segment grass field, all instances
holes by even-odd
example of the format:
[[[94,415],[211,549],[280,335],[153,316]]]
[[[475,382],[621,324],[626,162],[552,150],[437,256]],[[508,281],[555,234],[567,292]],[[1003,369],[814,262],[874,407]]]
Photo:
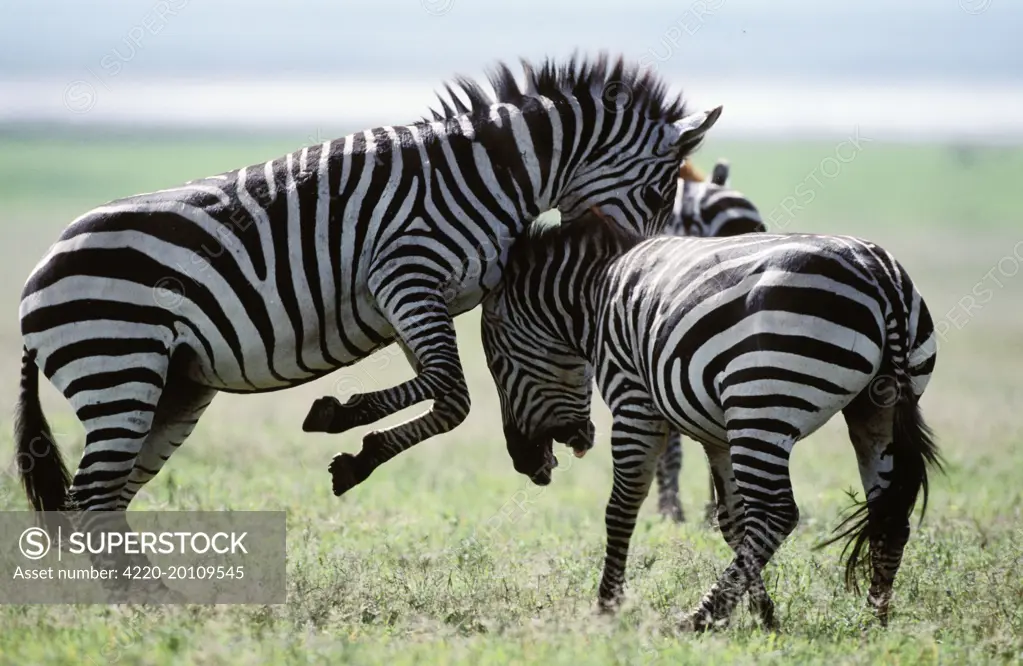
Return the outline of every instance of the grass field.
[[[1016,180],[1023,171],[1023,149],[828,143],[737,143],[711,140],[696,159],[707,171],[717,155],[729,157],[735,182],[784,230],[830,231],[866,236],[893,250],[914,277],[943,333],[936,372],[922,404],[947,460],[947,475],[935,477],[927,517],[911,539],[896,586],[892,623],[886,632],[867,621],[864,598],[843,591],[837,546],[812,552],[847,505],[846,488],[860,489],[854,458],[840,418],[796,447],[791,467],[803,521],[766,570],[784,631],[761,633],[742,604],[727,632],[697,637],[673,634],[678,615],[695,604],[731,558],[720,536],[694,522],[679,527],[659,520],[653,500],[643,509],[630,560],[627,606],[611,620],[593,613],[604,542],[603,513],[611,481],[607,410],[597,404],[598,444],[583,462],[558,450],[562,464],[549,488],[535,488],[513,470],[500,434],[496,396],[479,349],[477,312],[459,318],[460,343],[473,397],[472,414],[463,426],[394,460],[341,500],[332,496],[326,466],[337,450],[356,451],[368,426],[342,436],[304,435],[299,427],[312,399],[331,392],[391,385],[412,375],[402,355],[392,348],[319,382],[269,396],[219,396],[186,444],[132,508],[288,510],[289,596],[286,605],[137,607],[0,605],[0,663],[243,664],[282,663],[646,664],[663,663],[997,663],[1023,660],[1023,515],[1023,446],[1019,416],[1023,362],[1023,237]],[[2,405],[0,510],[23,510],[27,504],[13,474],[10,412],[16,393],[21,344],[16,312],[23,279],[73,216],[114,197],[162,187],[268,158],[307,142],[305,135],[253,136],[52,133],[0,132],[0,312],[0,401]],[[76,461],[84,435],[63,399],[44,381],[43,402],[67,458]],[[706,464],[700,450],[687,441],[682,487],[686,512],[696,519],[706,498]]]

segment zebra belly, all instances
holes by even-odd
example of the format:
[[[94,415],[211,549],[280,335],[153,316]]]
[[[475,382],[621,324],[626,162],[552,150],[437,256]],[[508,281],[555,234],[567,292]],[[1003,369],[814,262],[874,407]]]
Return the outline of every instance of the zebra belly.
[[[192,352],[186,371],[191,379],[205,386],[228,392],[260,392],[284,389],[313,381],[344,367],[352,365],[393,341],[394,331],[368,298],[362,298],[357,308],[342,302],[342,317],[337,317],[333,308],[324,305],[322,321],[311,303],[302,303],[299,314],[289,317],[282,313],[257,326],[250,314],[240,310],[230,314],[233,331],[221,326],[214,326],[186,301],[181,305],[185,321],[178,321],[175,347],[184,346]]]

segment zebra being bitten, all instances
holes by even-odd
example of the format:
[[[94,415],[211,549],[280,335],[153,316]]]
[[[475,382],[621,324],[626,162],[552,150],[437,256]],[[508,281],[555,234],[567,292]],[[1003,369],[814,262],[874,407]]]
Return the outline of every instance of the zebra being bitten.
[[[430,399],[433,408],[407,422],[366,435],[358,455],[339,454],[330,466],[337,496],[366,479],[379,465],[424,439],[452,429],[466,417],[470,404],[451,317],[475,307],[499,281],[510,243],[539,213],[556,206],[576,217],[593,205],[625,227],[648,234],[664,227],[675,198],[679,166],[717,120],[721,110],[689,114],[681,97],[671,98],[654,72],[601,56],[594,60],[548,61],[536,70],[525,61],[525,91],[503,63],[490,78],[496,99],[468,78],[457,79],[470,104],[458,100],[435,120],[370,129],[259,164],[163,190],[110,202],[74,220],[35,268],[23,290],[20,312],[24,349],[16,435],[23,482],[34,509],[124,509],[184,441],[217,392],[267,392],[297,386],[354,363],[396,339],[408,353],[418,376],[396,387],[356,396],[343,404],[331,396],[316,400],[304,422],[304,431],[340,433]],[[50,434],[39,404],[37,366],[68,400],[86,430],[85,450],[72,481]],[[629,90],[627,98],[606,91]]]
[[[704,237],[721,237],[766,231],[766,227],[756,206],[740,192],[728,187],[729,165],[723,160],[717,160],[709,181],[688,160],[681,166],[679,178],[682,185],[678,190],[671,219],[665,231],[677,235]],[[679,480],[682,464],[681,435],[672,429],[666,450],[659,458],[656,477],[657,481],[658,511],[676,522],[684,522],[684,513],[679,493]],[[716,506],[714,483],[711,475],[709,485],[709,500],[705,506],[705,521],[713,523]]]
[[[542,484],[549,483],[553,440],[569,443],[581,456],[594,442],[572,434],[589,432],[593,377],[612,413],[613,490],[606,509],[607,553],[599,593],[601,608],[612,611],[621,600],[629,541],[672,428],[702,443],[709,459],[717,492],[717,524],[736,557],[684,624],[696,629],[726,625],[737,601],[748,591],[752,610],[766,626],[775,626],[774,607],[763,582],[762,569],[797,524],[798,514],[787,466],[793,446],[842,411],[856,453],[866,499],[834,540],[849,537],[846,582],[855,588],[860,561],[873,565],[868,601],[886,625],[891,589],[910,531],[910,515],[922,489],[926,508],[928,465],[940,465],[937,450],[917,405],[935,365],[936,341],[929,311],[904,269],[882,247],[853,237],[800,234],[749,234],[727,238],[656,237],[645,240],[591,213],[561,226],[540,228],[524,235],[513,245],[502,285],[484,300],[482,338],[489,366],[497,386],[508,449],[516,469]]]

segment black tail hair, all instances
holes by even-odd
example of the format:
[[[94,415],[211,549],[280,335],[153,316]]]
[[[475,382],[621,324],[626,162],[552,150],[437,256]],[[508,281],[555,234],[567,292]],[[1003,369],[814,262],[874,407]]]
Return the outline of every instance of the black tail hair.
[[[38,393],[38,379],[39,371],[35,363],[35,353],[24,347],[20,391],[16,409],[14,431],[20,476],[30,503],[36,511],[59,511],[65,508],[71,478],[42,411]]]
[[[929,489],[927,471],[929,465],[941,473],[943,466],[932,431],[925,422],[916,399],[904,397],[895,407],[892,443],[887,452],[893,456],[892,483],[882,492],[867,501],[854,501],[854,511],[835,528],[836,535],[814,547],[818,549],[848,538],[841,555],[845,560],[845,586],[859,594],[859,578],[861,574],[869,576],[870,561],[869,544],[870,538],[882,532],[889,521],[909,519],[922,489],[923,499],[919,522],[922,523],[926,510]]]

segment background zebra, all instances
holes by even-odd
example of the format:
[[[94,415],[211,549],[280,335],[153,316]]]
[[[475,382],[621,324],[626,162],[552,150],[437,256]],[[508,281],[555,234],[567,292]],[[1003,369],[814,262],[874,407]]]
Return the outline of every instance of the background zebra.
[[[748,233],[766,231],[766,227],[756,206],[740,192],[727,186],[731,168],[727,162],[719,159],[715,164],[709,180],[688,160],[681,166],[679,178],[682,184],[677,193],[669,229],[676,234],[701,237],[722,237]],[[683,452],[680,433],[672,429],[666,450],[659,459],[656,473],[657,485],[658,509],[661,514],[677,522],[684,522],[684,513],[679,494],[679,477],[681,472]],[[709,485],[709,499],[705,506],[705,521],[713,523],[716,506],[714,482],[711,475]]]
[[[356,396],[343,405],[330,396],[317,400],[303,426],[305,431],[340,433],[425,400],[435,400],[431,410],[405,423],[367,435],[359,455],[341,454],[331,463],[335,495],[345,492],[394,455],[463,421],[469,404],[451,317],[475,306],[498,281],[509,243],[537,213],[557,205],[572,215],[595,205],[621,224],[644,232],[664,224],[674,199],[679,165],[718,118],[721,110],[687,115],[682,97],[670,98],[654,73],[601,56],[595,60],[547,61],[538,70],[525,62],[526,92],[503,63],[490,78],[497,97],[491,100],[474,80],[456,80],[470,101],[436,121],[370,129],[254,165],[168,189],[110,202],[74,220],[35,268],[23,289],[20,311],[24,348],[16,434],[23,484],[35,509],[123,509],[184,441],[217,392],[271,392],[317,379],[398,338],[417,368],[417,377],[392,389]],[[36,365],[69,401],[86,430],[85,450],[72,483],[40,408]],[[605,93],[625,89],[628,98]]]
[[[749,590],[751,609],[766,626],[775,627],[774,607],[762,579],[762,569],[798,521],[788,469],[791,448],[842,410],[858,460],[866,499],[836,539],[850,537],[846,576],[853,587],[866,542],[873,570],[868,600],[885,625],[892,586],[910,530],[909,519],[920,490],[927,496],[927,464],[938,464],[938,453],[917,405],[935,365],[936,343],[931,316],[908,275],[889,253],[872,243],[845,236],[752,234],[716,240],[662,236],[644,241],[590,214],[584,224],[570,223],[523,236],[513,248],[502,286],[484,301],[482,340],[500,398],[508,446],[516,469],[528,475],[550,465],[552,440],[589,420],[593,366],[599,388],[612,413],[613,488],[606,512],[607,550],[599,597],[603,609],[613,610],[621,598],[629,541],[671,426],[704,444],[717,488],[719,527],[736,557],[683,625],[697,629],[726,624],[739,598]],[[567,442],[582,456],[593,443],[578,438]],[[549,484],[549,471],[543,470],[533,480]]]

